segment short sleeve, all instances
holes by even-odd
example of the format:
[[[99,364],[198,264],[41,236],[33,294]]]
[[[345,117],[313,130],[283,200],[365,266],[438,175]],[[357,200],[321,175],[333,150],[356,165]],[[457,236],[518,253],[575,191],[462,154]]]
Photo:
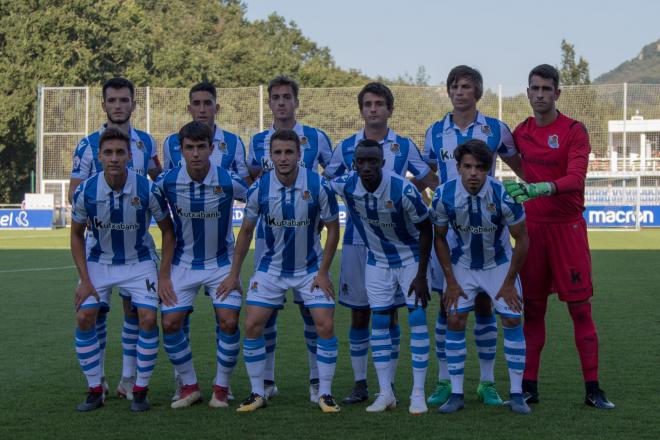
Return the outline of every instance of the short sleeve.
[[[415,143],[411,140],[409,140],[410,145],[408,153],[408,171],[412,173],[414,177],[418,180],[422,179],[431,171],[427,163],[423,160],[420,152],[418,148]]]
[[[505,158],[511,157],[517,154],[518,152],[514,142],[513,136],[509,128],[504,122],[498,121],[500,125],[501,141],[498,147],[497,152],[500,157]]]
[[[262,167],[260,162],[256,158],[255,149],[255,145],[257,142],[257,136],[260,135],[256,135],[251,138],[247,154],[247,158],[246,162],[249,167],[254,168],[261,169]]]
[[[502,214],[506,224],[509,225],[514,225],[521,222],[521,221],[525,220],[525,214],[524,209],[522,204],[516,203],[510,195],[502,188]]]
[[[169,213],[169,209],[166,200],[160,187],[154,183],[150,182],[149,205],[149,209],[151,214],[156,221],[159,222],[168,217]]]
[[[81,182],[76,189],[73,196],[73,200],[71,216],[72,220],[78,223],[82,224],[86,224],[87,220],[87,213],[84,201],[84,196],[85,182]]]
[[[242,178],[248,177],[249,173],[246,164],[246,155],[244,143],[240,137],[236,136],[237,137],[235,153],[234,160],[232,166],[233,170]]]
[[[428,207],[424,203],[420,193],[410,182],[406,182],[403,188],[402,205],[408,216],[413,223],[419,223],[425,220],[429,215]]]
[[[329,178],[333,178],[341,176],[349,171],[344,161],[344,158],[342,145],[341,141],[335,148],[332,154],[328,164],[325,168],[324,175]]]
[[[240,175],[230,171],[231,183],[232,181],[234,200],[245,201],[247,198],[249,188],[247,186],[245,182]]]
[[[247,193],[247,200],[244,211],[245,217],[251,220],[256,221],[260,215],[259,196],[259,185],[261,179],[257,179],[252,185],[249,189]],[[267,175],[266,178],[270,178]]]
[[[92,156],[92,150],[87,136],[80,141],[75,150],[73,157],[72,169],[70,178],[85,180],[91,176],[92,164],[93,159]]]
[[[149,159],[147,169],[150,170],[158,168],[157,159],[157,145],[154,139],[150,134],[146,133],[145,133],[150,144],[150,148]]]
[[[330,139],[326,133],[322,130],[318,130],[318,161],[321,166],[325,169],[329,164],[331,160],[332,154],[332,145]]]
[[[436,165],[438,161],[437,155],[434,149],[433,140],[433,129],[434,125],[431,125],[427,130],[425,136],[425,140],[422,152],[422,159],[428,164],[432,165]]]
[[[432,201],[432,220],[435,225],[440,226],[447,226],[449,223],[449,218],[447,214],[443,203],[442,202],[442,187],[438,187],[435,192]]]
[[[319,202],[321,209],[321,219],[327,222],[332,221],[338,218],[338,213],[339,209],[335,194],[331,188],[329,182],[325,178],[321,178],[321,185],[319,193]]]

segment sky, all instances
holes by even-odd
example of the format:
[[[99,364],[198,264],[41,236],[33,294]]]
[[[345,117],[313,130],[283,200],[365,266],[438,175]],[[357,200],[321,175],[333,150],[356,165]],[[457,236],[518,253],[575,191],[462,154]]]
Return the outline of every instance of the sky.
[[[380,75],[391,78],[407,73],[414,77],[420,65],[424,66],[432,84],[443,84],[449,71],[455,65],[466,64],[479,69],[484,77],[485,86],[494,90],[501,84],[504,90],[523,87],[530,69],[541,62],[559,66],[561,59],[560,42],[565,39],[575,46],[576,53],[588,60],[592,80],[623,62],[637,56],[643,46],[660,39],[660,1],[654,0],[555,0],[542,2],[534,0],[467,1],[423,0],[394,1],[390,0],[336,0],[330,1],[298,0],[244,0],[249,20],[264,19],[274,12],[296,23],[306,37],[330,49],[336,63],[344,69],[355,68],[370,76]]]

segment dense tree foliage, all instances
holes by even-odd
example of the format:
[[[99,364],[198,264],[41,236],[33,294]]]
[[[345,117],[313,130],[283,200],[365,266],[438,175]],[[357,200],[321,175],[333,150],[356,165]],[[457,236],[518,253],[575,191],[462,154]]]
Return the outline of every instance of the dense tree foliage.
[[[329,50],[306,38],[295,24],[277,15],[271,15],[268,19],[251,22],[246,19],[244,7],[238,0],[171,0],[167,2],[152,0],[110,0],[99,2],[88,0],[38,0],[24,1],[0,0],[0,105],[0,202],[17,202],[29,187],[29,173],[35,162],[35,120],[38,85],[69,86],[98,85],[111,76],[124,75],[139,85],[167,87],[186,86],[202,79],[212,80],[220,87],[250,86],[266,83],[272,76],[283,73],[291,75],[308,87],[360,86],[368,79],[358,71],[340,69],[335,63]]]

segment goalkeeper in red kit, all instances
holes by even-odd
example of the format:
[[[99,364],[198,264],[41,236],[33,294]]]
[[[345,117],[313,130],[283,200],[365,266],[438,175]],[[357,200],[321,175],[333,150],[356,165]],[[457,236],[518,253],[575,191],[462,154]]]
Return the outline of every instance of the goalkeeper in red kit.
[[[515,143],[520,152],[525,182],[505,182],[506,191],[519,203],[524,203],[529,235],[529,249],[525,263],[520,273],[524,300],[524,332],[527,348],[526,366],[523,378],[523,392],[528,403],[539,402],[538,375],[541,353],[545,340],[545,317],[549,293],[557,292],[560,300],[566,303],[573,322],[575,340],[581,363],[586,389],[585,403],[598,409],[613,409],[615,404],[608,401],[598,382],[598,335],[593,321],[590,299],[593,293],[591,259],[588,242],[586,223],[583,217],[585,181],[591,148],[587,131],[583,124],[564,115],[555,108],[560,95],[558,70],[544,63],[536,67],[529,73],[527,95],[534,114],[518,126],[513,133]]]

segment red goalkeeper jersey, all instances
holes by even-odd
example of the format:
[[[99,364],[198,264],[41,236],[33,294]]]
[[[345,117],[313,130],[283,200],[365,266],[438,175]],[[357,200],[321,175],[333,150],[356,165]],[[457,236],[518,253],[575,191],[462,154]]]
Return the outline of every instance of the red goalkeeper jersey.
[[[546,182],[553,182],[558,193],[549,197],[541,197],[525,202],[526,219],[533,222],[570,222],[580,218],[584,209],[584,192],[586,175],[591,148],[588,133],[583,124],[558,112],[558,118],[548,126],[539,127],[533,117],[529,117],[516,128],[513,134],[515,143],[519,150],[522,158],[522,165],[525,181],[529,183]]]

